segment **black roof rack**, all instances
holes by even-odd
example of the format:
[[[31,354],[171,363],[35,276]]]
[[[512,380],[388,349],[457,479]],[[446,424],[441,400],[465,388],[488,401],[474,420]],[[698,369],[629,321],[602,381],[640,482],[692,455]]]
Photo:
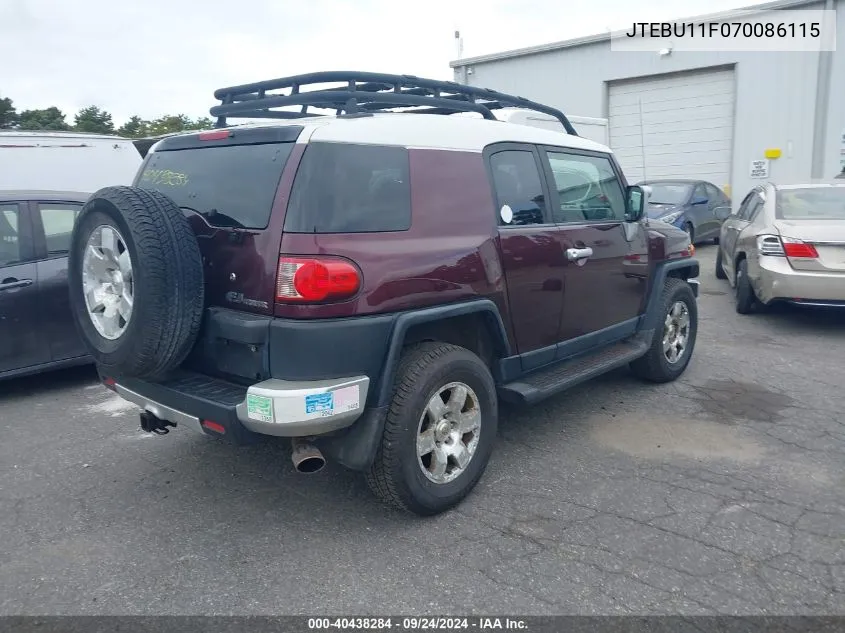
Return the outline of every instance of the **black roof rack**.
[[[477,112],[486,119],[497,120],[492,111],[505,107],[518,107],[550,115],[560,121],[568,134],[577,136],[575,129],[560,110],[516,96],[454,82],[420,78],[415,76],[351,71],[327,71],[300,75],[217,89],[213,95],[222,102],[210,109],[210,114],[217,118],[216,127],[226,127],[227,117],[293,119],[320,115],[308,111],[309,107],[334,110],[337,115],[358,115],[404,108],[403,112],[435,114],[452,114],[456,112]],[[333,87],[314,90],[300,91],[304,85],[341,83]],[[299,111],[275,110],[287,106],[300,106]]]

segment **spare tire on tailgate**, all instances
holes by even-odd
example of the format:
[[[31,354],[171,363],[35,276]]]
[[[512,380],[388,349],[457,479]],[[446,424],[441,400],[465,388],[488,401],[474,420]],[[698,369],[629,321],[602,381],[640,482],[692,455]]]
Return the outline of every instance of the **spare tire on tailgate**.
[[[178,206],[164,194],[134,187],[115,186],[102,189],[92,195],[82,209],[75,225],[69,255],[70,300],[77,327],[90,354],[103,369],[113,373],[155,380],[161,378],[185,359],[195,342],[203,314],[204,300],[203,266],[198,244],[187,220]]]

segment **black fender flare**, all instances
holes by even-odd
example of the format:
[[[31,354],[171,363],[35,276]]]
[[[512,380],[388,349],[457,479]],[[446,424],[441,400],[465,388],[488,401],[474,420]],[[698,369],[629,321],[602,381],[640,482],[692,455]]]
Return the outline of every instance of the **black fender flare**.
[[[392,386],[407,333],[411,327],[422,324],[431,323],[450,318],[472,314],[480,314],[486,319],[493,337],[493,343],[499,358],[511,355],[511,350],[503,319],[496,304],[491,299],[478,299],[459,303],[420,309],[399,314],[394,322],[381,375],[373,386],[375,391],[375,407],[388,406],[392,393]]]
[[[382,371],[378,379],[371,383],[372,395],[368,397],[369,405],[363,416],[345,432],[338,435],[316,439],[317,444],[329,458],[352,470],[363,471],[370,467],[375,457],[381,438],[393,391],[393,382],[408,331],[413,326],[471,314],[480,314],[485,317],[492,333],[496,354],[502,357],[511,355],[511,349],[502,317],[496,304],[487,298],[411,311],[399,314],[394,321],[389,340]]]
[[[678,277],[688,280],[698,277],[700,268],[698,260],[690,258],[686,258],[679,260],[666,261],[657,264],[652,275],[652,282],[648,291],[646,308],[640,330],[655,330],[659,325],[660,316],[658,312],[661,294],[668,277]]]

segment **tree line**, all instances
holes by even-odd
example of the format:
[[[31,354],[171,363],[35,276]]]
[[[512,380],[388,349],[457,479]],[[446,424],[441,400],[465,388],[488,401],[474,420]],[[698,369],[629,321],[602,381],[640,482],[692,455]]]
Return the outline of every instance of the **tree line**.
[[[166,115],[150,120],[134,115],[124,124],[116,128],[110,113],[94,105],[81,108],[73,117],[73,124],[68,123],[66,115],[58,108],[54,106],[46,108],[17,111],[12,100],[7,97],[0,97],[0,129],[34,130],[41,131],[68,131],[121,136],[131,138],[140,138],[184,131],[206,129],[213,127],[213,121],[207,117],[192,119],[184,114]]]

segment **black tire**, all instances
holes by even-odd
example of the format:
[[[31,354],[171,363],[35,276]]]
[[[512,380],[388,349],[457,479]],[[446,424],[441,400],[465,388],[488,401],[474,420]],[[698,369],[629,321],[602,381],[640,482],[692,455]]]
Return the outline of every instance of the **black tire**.
[[[468,350],[451,344],[429,342],[412,347],[405,351],[400,361],[394,385],[394,393],[386,419],[383,437],[375,459],[366,477],[369,487],[379,499],[400,509],[424,516],[438,514],[456,505],[474,488],[481,477],[492,453],[497,432],[498,406],[495,384],[488,368],[480,358]],[[477,447],[464,472],[448,483],[434,483],[423,473],[417,454],[417,438],[420,421],[430,399],[444,386],[458,381],[467,385],[475,392],[480,406],[481,418]]]
[[[163,377],[185,359],[194,344],[200,327],[204,305],[203,267],[198,243],[183,213],[173,201],[161,193],[125,186],[115,186],[102,189],[93,194],[80,212],[72,237],[68,266],[71,305],[77,327],[91,356],[106,372],[155,380]],[[103,225],[116,228],[123,240],[132,262],[134,299],[131,315],[118,339],[106,339],[94,327],[85,302],[82,280],[83,257],[89,238],[96,228]]]
[[[736,312],[740,314],[748,314],[754,311],[758,305],[758,301],[748,278],[747,267],[747,260],[743,259],[738,263],[736,271],[735,294],[735,304]]]
[[[691,244],[695,245],[695,232],[694,228],[691,223],[688,222],[684,224],[684,231],[688,234]]]
[[[721,248],[717,248],[716,260],[715,265],[715,274],[716,278],[722,280],[726,280],[727,276],[723,268],[723,263],[722,252]]]
[[[633,374],[640,378],[653,382],[662,383],[675,380],[684,372],[691,359],[697,336],[697,304],[695,296],[689,285],[684,280],[676,278],[667,278],[660,301],[660,318],[654,333],[651,345],[645,355],[630,363],[630,368]],[[686,346],[683,353],[675,363],[670,363],[663,350],[664,321],[669,312],[678,300],[686,305],[689,315],[689,329]]]

